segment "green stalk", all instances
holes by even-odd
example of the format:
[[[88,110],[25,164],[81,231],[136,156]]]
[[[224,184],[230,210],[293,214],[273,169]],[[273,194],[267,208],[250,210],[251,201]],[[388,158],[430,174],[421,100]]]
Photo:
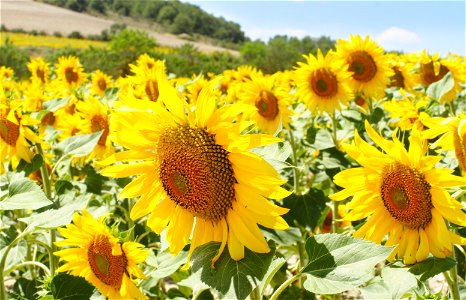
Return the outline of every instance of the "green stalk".
[[[251,292],[249,296],[250,298],[250,300],[261,300],[261,294],[258,287],[256,286]]]
[[[339,151],[339,148],[337,138],[337,124],[336,115],[336,111],[335,109],[332,115],[332,126],[333,128],[332,133],[333,141],[335,146]]]
[[[460,300],[459,288],[458,283],[457,269],[457,265],[455,265],[449,270],[450,280],[447,280],[448,284],[449,285],[452,297],[453,300]],[[455,252],[455,248],[453,246],[452,257],[456,262]]]
[[[46,195],[48,199],[50,199],[55,205],[55,201],[53,201],[51,188],[50,175],[48,171],[44,158],[44,161],[40,168],[41,176],[43,180],[43,188]],[[56,242],[56,230],[51,228],[50,233],[50,247],[52,254],[56,251],[55,240]],[[55,273],[56,265],[56,261],[55,256],[51,255],[50,258],[50,274],[53,276]],[[37,144],[37,148],[41,156],[44,157],[43,149],[42,148],[40,144]]]
[[[297,155],[296,150],[296,146],[292,130],[289,130],[290,140],[289,140],[292,150],[292,163],[293,165],[292,172],[293,170],[294,187],[295,194],[298,195],[300,194],[299,187],[300,176],[298,168]]]
[[[278,296],[292,283],[296,280],[301,277],[302,274],[300,273],[297,274],[289,278],[279,286],[279,288],[274,292],[270,298],[270,300],[274,300],[278,299]]]
[[[36,266],[44,270],[46,276],[49,276],[50,274],[50,270],[43,264],[39,262],[35,261],[26,261],[14,266],[17,268],[19,268],[24,266],[28,266],[28,267],[32,266]]]
[[[1,260],[0,261],[0,299],[6,299],[6,290],[4,284],[4,271],[7,257],[12,248],[25,236],[28,232],[29,227],[25,227],[27,228],[15,238],[12,243],[8,246],[7,247]]]

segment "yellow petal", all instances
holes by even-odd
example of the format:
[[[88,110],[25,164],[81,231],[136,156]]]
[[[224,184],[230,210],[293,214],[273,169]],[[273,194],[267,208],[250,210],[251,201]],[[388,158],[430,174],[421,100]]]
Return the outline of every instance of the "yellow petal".
[[[142,162],[140,163],[126,164],[122,164],[114,165],[104,168],[106,169],[101,170],[101,175],[109,177],[122,178],[145,173],[151,173],[155,171],[155,167],[153,162]]]
[[[126,185],[120,193],[119,196],[121,198],[133,198],[138,196],[142,194],[144,190],[148,189],[152,183],[152,181],[149,182],[149,177],[145,175],[141,175]]]
[[[229,226],[229,230],[233,231],[234,235],[238,238],[241,243],[250,249],[255,252],[262,253],[268,253],[270,250],[263,236],[259,237],[254,233],[259,230],[256,224],[252,224],[246,221],[246,223],[240,215],[232,208],[227,215],[227,221]]]
[[[236,184],[235,186],[235,190],[237,198],[245,207],[257,214],[267,215],[274,216],[282,215],[288,212],[289,209],[279,207],[275,205],[262,196],[256,193],[248,187],[244,185]]]
[[[222,236],[221,239],[221,245],[218,251],[218,252],[212,260],[211,267],[214,268],[214,265],[221,255],[224,249],[227,242],[228,236],[228,228],[225,219],[221,219],[215,226],[218,226],[220,230]]]
[[[416,254],[416,261],[419,262],[424,261],[427,257],[429,254],[429,243],[427,235],[424,230],[425,229],[420,228],[419,231],[419,247]]]
[[[168,197],[166,197],[158,204],[150,215],[147,221],[147,226],[152,229],[155,233],[160,234],[167,225],[171,218],[175,209],[175,203]]]
[[[196,106],[196,123],[199,128],[205,128],[208,120],[210,119],[215,109],[216,103],[215,94],[214,96],[213,90],[216,84],[218,84],[218,80],[212,80],[201,90],[197,99]]]
[[[235,260],[238,261],[244,258],[244,246],[234,234],[230,229],[228,236],[228,248],[230,256]]]
[[[177,206],[170,221],[167,232],[167,240],[170,244],[169,250],[172,255],[177,255],[184,247],[187,243],[191,234],[193,224],[194,220],[194,216],[189,211],[185,209],[180,206]]]
[[[404,238],[407,242],[406,249],[404,255],[403,260],[405,264],[412,264],[416,263],[416,256],[419,240],[419,235],[416,230],[409,229],[405,229],[405,236]]]
[[[156,207],[159,203],[160,198],[162,197],[164,193],[161,187],[159,182],[154,182],[149,193],[143,194],[131,209],[130,216],[131,219],[134,220],[138,219],[156,210]]]

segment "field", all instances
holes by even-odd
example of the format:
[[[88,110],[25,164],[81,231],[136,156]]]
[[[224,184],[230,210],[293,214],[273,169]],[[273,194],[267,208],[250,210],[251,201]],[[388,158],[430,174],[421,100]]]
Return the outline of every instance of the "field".
[[[124,65],[128,73],[120,77],[85,69],[79,58],[72,55],[59,56],[52,62],[36,56],[24,64],[31,76],[19,79],[12,67],[0,66],[0,299],[268,299],[466,299],[466,80],[465,57],[455,54],[441,57],[424,52],[400,54],[388,53],[369,36],[354,35],[337,41],[332,50],[307,54],[291,68],[268,74],[249,65],[182,76],[168,70],[168,59],[160,60],[144,53]],[[106,52],[108,43],[15,33],[4,33],[15,45],[60,48],[67,44],[111,60],[116,52]],[[5,6],[9,13],[22,6],[23,17],[33,23],[40,8],[44,17],[56,20],[67,14],[36,2],[2,1],[2,17]],[[102,19],[89,28],[99,30],[111,24]],[[154,44],[140,39],[151,51]],[[94,65],[98,56],[87,56]],[[93,33],[89,30],[82,26],[82,34]],[[88,25],[93,19],[82,19]]]

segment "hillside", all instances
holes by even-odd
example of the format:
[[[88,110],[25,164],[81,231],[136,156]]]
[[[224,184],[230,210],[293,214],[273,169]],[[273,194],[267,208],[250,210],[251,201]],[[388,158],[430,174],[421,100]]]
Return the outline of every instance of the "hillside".
[[[58,32],[64,35],[68,35],[74,31],[78,31],[84,35],[95,35],[99,34],[104,30],[110,28],[114,21],[76,12],[70,10],[47,4],[30,0],[13,1],[11,0],[0,0],[1,16],[1,24],[5,25],[8,29],[14,29],[21,28],[27,31],[42,31],[51,34]],[[225,51],[239,57],[238,51],[207,44],[207,43],[188,41],[180,38],[172,34],[158,32],[139,26],[133,22],[129,24],[129,28],[145,30],[151,37],[156,39],[157,43],[163,46],[172,47],[178,47],[184,44],[189,43],[201,51],[206,52]]]

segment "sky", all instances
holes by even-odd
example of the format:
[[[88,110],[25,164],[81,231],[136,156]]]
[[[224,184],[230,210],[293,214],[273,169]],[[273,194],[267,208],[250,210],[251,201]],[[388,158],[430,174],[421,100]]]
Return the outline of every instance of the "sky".
[[[394,50],[402,51],[406,53],[421,51],[425,49],[432,54],[437,52],[441,55],[451,52],[461,55],[466,56],[466,23],[465,18],[466,12],[465,1],[334,1],[305,1],[301,0],[285,1],[215,1],[183,0],[199,7],[210,14],[239,24],[246,36],[253,40],[259,39],[265,42],[275,35],[286,35],[301,38],[305,36],[316,37],[327,36],[334,40],[341,39],[349,40],[350,34],[369,35],[387,51]]]

